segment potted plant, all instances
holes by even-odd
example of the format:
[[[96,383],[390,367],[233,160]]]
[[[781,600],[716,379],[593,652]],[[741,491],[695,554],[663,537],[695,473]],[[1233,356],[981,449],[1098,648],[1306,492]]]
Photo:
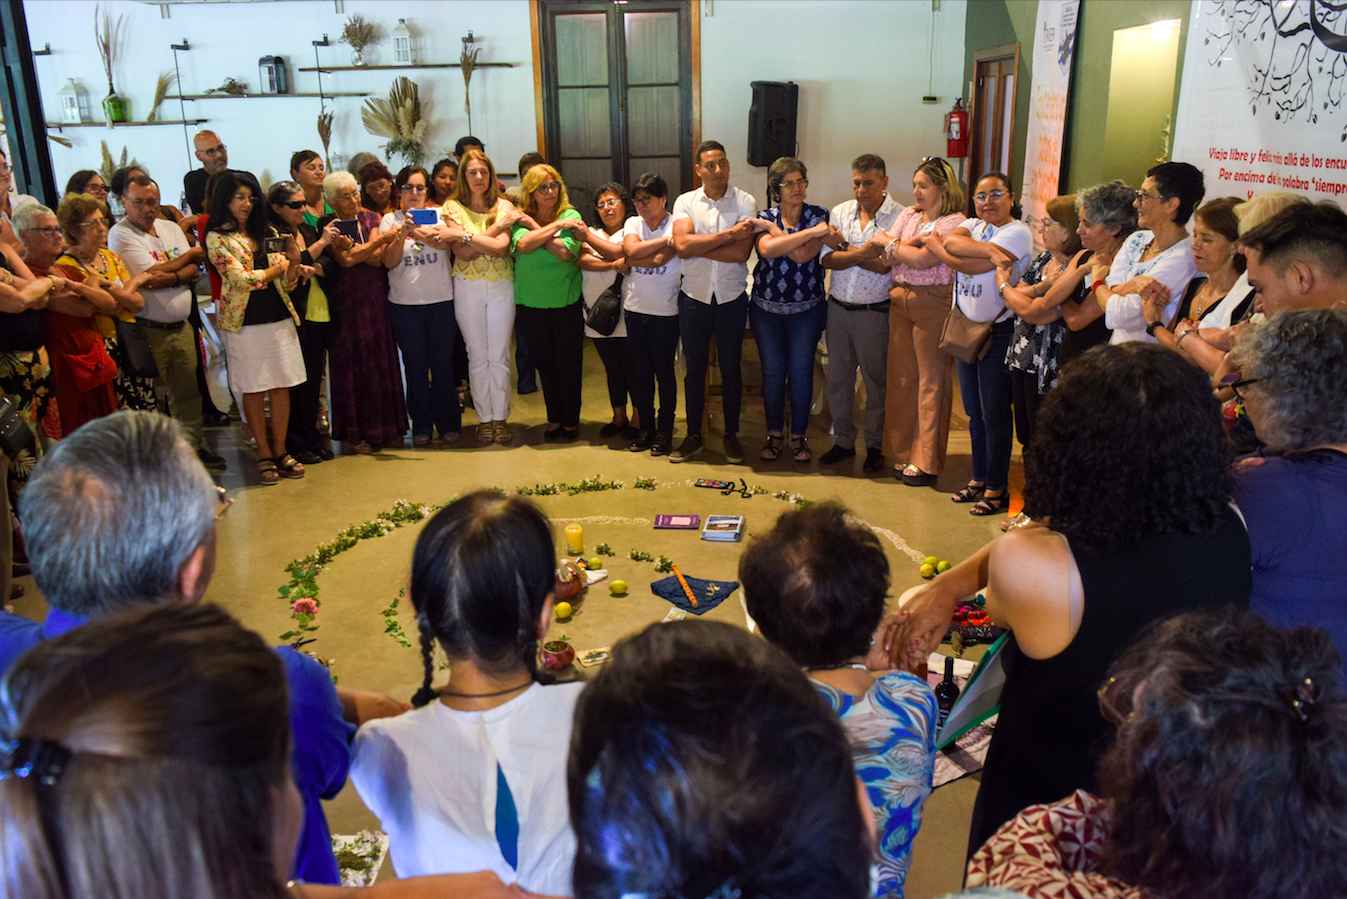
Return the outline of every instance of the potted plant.
[[[116,93],[113,81],[113,68],[118,57],[123,17],[119,15],[114,22],[108,13],[104,12],[96,5],[95,10],[95,34],[101,59],[108,81],[109,93],[102,103],[106,121],[110,127],[117,122],[124,122],[128,120],[128,102]]]
[[[568,641],[568,637],[562,635],[561,639],[546,642],[542,645],[541,658],[541,663],[544,669],[551,671],[559,671],[567,669],[572,665],[576,654],[574,648]]]
[[[339,41],[352,47],[351,62],[352,66],[363,66],[368,63],[363,51],[366,47],[379,41],[382,37],[380,29],[377,24],[366,19],[360,14],[356,13],[351,15],[346,21]]]

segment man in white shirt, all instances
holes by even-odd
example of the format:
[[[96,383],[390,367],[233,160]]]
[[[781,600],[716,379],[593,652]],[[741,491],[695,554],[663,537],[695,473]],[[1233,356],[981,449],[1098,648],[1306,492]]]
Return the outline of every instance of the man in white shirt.
[[[144,326],[159,372],[155,392],[167,397],[170,414],[185,427],[202,463],[210,470],[225,470],[225,460],[209,449],[203,439],[202,400],[196,380],[197,347],[192,328],[187,323],[195,297],[192,287],[205,254],[203,249],[191,246],[179,226],[159,216],[160,194],[157,184],[143,173],[130,179],[121,197],[126,213],[108,234],[108,247],[120,256],[133,276],[149,271],[151,276],[140,289],[146,305],[136,318]]]
[[[704,141],[696,148],[694,170],[704,186],[679,196],[673,207],[673,245],[683,262],[679,309],[680,335],[688,367],[684,383],[688,434],[669,460],[678,464],[700,453],[704,447],[702,430],[710,341],[715,336],[721,377],[725,425],[724,449],[727,462],[742,463],[745,457],[737,436],[742,395],[740,359],[748,312],[747,261],[753,249],[754,228],[751,219],[757,216],[756,200],[750,195],[728,184],[730,168],[723,146],[716,141]]]
[[[880,246],[868,243],[876,233],[890,230],[902,209],[886,192],[888,181],[884,160],[875,154],[864,154],[852,162],[854,200],[840,204],[831,211],[829,222],[846,242],[835,251],[825,244],[820,256],[823,267],[832,271],[826,329],[828,350],[827,389],[836,443],[818,460],[823,466],[854,458],[857,432],[853,414],[856,374],[858,367],[866,388],[865,419],[866,458],[862,469],[869,474],[883,470],[882,445],[885,415],[888,333],[887,321],[892,283],[890,268],[879,261]]]

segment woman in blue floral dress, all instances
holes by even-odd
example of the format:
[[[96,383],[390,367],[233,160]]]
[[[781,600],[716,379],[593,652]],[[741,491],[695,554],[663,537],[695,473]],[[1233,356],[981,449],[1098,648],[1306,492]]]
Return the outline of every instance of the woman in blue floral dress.
[[[749,613],[766,638],[802,666],[827,704],[838,714],[851,743],[855,767],[873,808],[877,839],[877,897],[901,897],[926,798],[930,795],[934,771],[936,700],[926,681],[906,671],[892,669],[885,649],[897,624],[897,615],[884,617],[885,599],[890,587],[889,565],[879,538],[836,503],[826,503],[784,513],[772,530],[751,542],[741,557],[739,572]]]

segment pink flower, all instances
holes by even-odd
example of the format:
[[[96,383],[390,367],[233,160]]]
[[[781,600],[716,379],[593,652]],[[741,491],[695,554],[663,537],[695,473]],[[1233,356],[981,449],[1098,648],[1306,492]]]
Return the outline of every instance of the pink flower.
[[[292,611],[297,614],[313,616],[317,614],[318,610],[318,605],[315,599],[305,597],[294,600],[292,607]]]

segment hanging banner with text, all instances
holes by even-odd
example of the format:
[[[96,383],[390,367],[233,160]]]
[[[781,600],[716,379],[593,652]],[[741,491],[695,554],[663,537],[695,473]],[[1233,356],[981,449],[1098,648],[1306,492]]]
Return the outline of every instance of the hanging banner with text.
[[[1190,18],[1172,160],[1188,162],[1204,171],[1207,199],[1228,196],[1246,197],[1273,189],[1288,189],[1313,199],[1347,200],[1347,110],[1343,106],[1347,58],[1347,11],[1322,0],[1305,0],[1253,3],[1236,0],[1194,0]]]
[[[1058,195],[1062,155],[1062,143],[1077,30],[1079,0],[1039,0],[1037,26],[1033,47],[1031,101],[1027,132],[1023,180],[1020,197],[1024,220],[1034,230],[1036,243],[1038,238],[1036,225],[1047,217],[1045,203]]]

